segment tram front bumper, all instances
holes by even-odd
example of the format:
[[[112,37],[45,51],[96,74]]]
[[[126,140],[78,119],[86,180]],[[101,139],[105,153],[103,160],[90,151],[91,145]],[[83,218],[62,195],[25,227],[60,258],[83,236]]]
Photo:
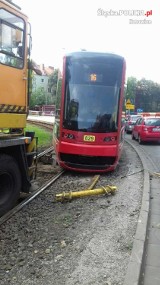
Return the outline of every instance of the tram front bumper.
[[[59,164],[64,168],[66,168],[72,170],[84,171],[101,172],[109,171],[114,170],[118,162],[119,154],[118,150],[117,149],[117,145],[109,145],[105,146],[101,145],[92,145],[72,144],[68,145],[68,143],[62,142],[64,143],[61,142],[58,153],[59,160]]]

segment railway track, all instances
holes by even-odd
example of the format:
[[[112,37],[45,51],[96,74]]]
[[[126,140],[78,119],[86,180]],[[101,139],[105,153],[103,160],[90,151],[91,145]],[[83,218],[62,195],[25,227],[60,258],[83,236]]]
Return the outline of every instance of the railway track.
[[[130,255],[131,247],[136,227],[138,217],[139,205],[141,198],[141,187],[139,182],[142,178],[141,165],[131,148],[127,147],[119,166],[114,173],[101,175],[95,188],[108,185],[114,185],[118,188],[115,195],[100,195],[74,199],[71,201],[61,203],[55,200],[56,195],[65,192],[84,191],[91,183],[93,175],[87,174],[66,172],[51,184],[45,191],[41,188],[41,195],[37,194],[36,198],[12,215],[7,221],[2,223],[0,232],[1,238],[0,250],[1,254],[3,279],[5,284],[13,284],[12,280],[17,276],[17,280],[16,284],[30,284],[30,279],[33,284],[53,284],[53,279],[55,284],[84,284],[102,284],[113,283],[122,284]],[[130,169],[130,160],[132,157],[132,165]],[[9,271],[6,276],[4,268]],[[14,257],[17,261],[11,264]],[[114,267],[114,271],[110,269]],[[7,238],[9,234],[9,241]],[[135,173],[135,175],[129,175]]]
[[[40,121],[35,120],[31,120],[27,119],[27,123],[39,126],[45,128],[50,131],[53,131],[53,123],[47,122],[43,122],[39,120]]]
[[[31,194],[28,194],[28,197],[26,198],[16,206],[0,218],[0,225],[2,225],[4,223],[20,210],[34,199],[39,195],[45,190],[53,184],[64,172],[64,170],[61,171],[61,172],[57,174],[48,181],[42,186]]]
[[[50,147],[43,151],[39,153],[38,152],[37,159],[38,159],[54,151],[53,146]]]
[[[99,259],[103,260],[99,263],[101,264],[101,268],[103,268],[102,262],[105,266],[105,272],[108,273],[104,276],[109,276],[109,279],[103,280],[104,278],[101,279],[100,283],[107,282],[106,284],[117,282],[116,284],[130,285],[137,284],[151,284],[155,285],[157,281],[157,275],[153,276],[150,273],[150,266],[147,265],[147,261],[151,254],[151,252],[145,252],[146,240],[152,230],[151,221],[149,221],[149,226],[148,231],[147,228],[147,217],[149,209],[149,203],[148,205],[149,197],[149,174],[146,170],[146,168],[158,171],[155,167],[153,162],[148,153],[142,156],[143,150],[140,146],[138,152],[142,162],[147,167],[143,169],[140,169],[137,173],[137,165],[136,168],[135,175],[140,175],[141,170],[144,170],[144,187],[142,201],[142,205],[139,205],[139,210],[141,206],[141,210],[139,214],[136,209],[132,211],[133,207],[132,201],[139,195],[139,190],[136,195],[132,193],[133,189],[137,187],[139,182],[136,178],[132,185],[133,186],[129,186],[132,190],[129,194],[128,204],[129,208],[125,209],[125,213],[124,218],[122,213],[121,204],[124,208],[127,193],[125,187],[123,185],[123,189],[125,193],[124,200],[122,199],[119,205],[119,198],[115,207],[115,210],[117,206],[121,210],[117,212],[113,210],[114,204],[107,213],[109,220],[105,220],[105,222],[103,226],[106,231],[104,242],[107,248],[107,253],[105,250],[103,245],[103,250],[105,253],[105,259],[103,259],[103,252],[101,252],[101,245],[100,243],[102,238],[100,234],[97,240],[98,246],[98,253],[90,244],[89,252],[94,254],[89,257],[90,261],[94,268],[94,256],[96,256],[96,262],[98,257],[99,251],[100,253]],[[78,223],[79,232],[77,229],[82,241],[87,244],[87,240],[84,238],[87,231],[88,227],[92,234],[87,233],[93,243],[94,236],[96,231],[96,227],[92,233],[91,223],[87,222],[90,220],[89,216],[92,216],[92,220],[97,220],[96,224],[99,228],[100,233],[101,231],[101,227],[99,227],[100,220],[104,220],[107,212],[103,212],[103,219],[100,214],[99,218],[91,215],[91,210],[93,205],[87,202],[87,206],[82,205],[82,202],[77,202],[76,205],[77,213],[73,210],[74,206],[67,205],[59,206],[54,207],[52,215],[50,213],[51,209],[46,213],[47,219],[44,217],[45,221],[52,220],[52,217],[55,216],[54,221],[54,231],[58,233],[59,237],[55,238],[61,242],[60,237],[62,240],[72,236],[74,236],[72,227],[68,226],[67,221],[71,220],[70,213],[71,213],[77,217],[81,217],[84,216],[84,220],[82,217],[81,219],[85,226],[82,226],[81,223]],[[115,246],[114,241],[118,247],[117,251],[121,253],[121,246],[123,252],[124,250],[124,245],[128,237],[125,232],[125,228],[122,226],[123,230],[122,231],[119,229],[119,225],[123,224],[122,220],[120,223],[119,219],[121,215],[125,221],[129,213],[130,217],[134,216],[137,211],[137,219],[139,216],[137,231],[133,234],[134,238],[134,242],[132,252],[130,252],[130,264],[128,260],[125,264],[126,254],[122,260],[118,256],[118,260],[115,259],[115,264],[112,259],[114,254],[111,249],[111,248]],[[68,281],[67,283],[63,280],[62,275],[56,268],[56,267],[53,263],[52,268],[54,276],[55,284],[73,284],[76,280],[80,280],[81,275],[77,276],[73,273],[69,276],[67,280],[71,279],[71,283]],[[52,183],[47,187],[53,187],[57,191],[58,187],[63,191],[68,190],[69,185],[76,185],[76,182],[70,181],[71,176],[66,174],[63,182],[59,182],[55,188],[54,185],[58,180],[58,178]],[[61,263],[61,270],[63,271],[63,275],[67,278],[68,274],[68,270],[62,269],[69,261],[71,256],[73,261],[76,255],[69,251],[67,255]],[[131,177],[134,177],[133,164],[133,156],[131,156],[129,161],[132,161],[132,165],[126,167],[130,168],[131,167],[131,174],[127,173],[120,177],[127,180],[127,185],[131,185]],[[64,223],[65,227],[69,228],[71,232],[71,235],[65,230],[65,232],[62,225],[61,229],[62,233],[60,232],[59,217],[61,217],[64,216]],[[33,192],[30,197],[31,199],[36,197],[41,193],[45,193],[42,186],[42,190],[41,188],[37,190],[37,195],[35,191],[35,197]],[[109,228],[107,226],[110,219],[111,227],[115,227],[114,233],[111,239]],[[81,267],[81,271],[83,268],[83,276],[85,276],[85,272],[87,272],[86,265],[84,268],[82,262]],[[129,241],[125,246],[126,249],[131,249],[131,242]],[[81,285],[90,284],[85,282],[85,280],[81,279]],[[60,250],[57,254],[57,256],[61,257],[62,252]],[[123,280],[123,276],[119,272],[123,272],[125,276],[125,280]],[[94,281],[91,276],[92,284],[99,284]],[[49,282],[50,278],[48,275],[47,284],[53,284]],[[113,220],[114,213],[117,217],[116,221]],[[113,275],[111,269],[113,263],[114,265]],[[120,267],[120,271],[116,268],[118,263]],[[41,127],[45,127],[47,124],[42,123]],[[82,175],[82,181],[86,179],[86,177]],[[154,182],[153,178],[150,178],[151,184]],[[102,204],[102,208],[106,208],[106,204]],[[49,229],[49,234],[53,235],[52,231]],[[25,207],[20,205],[20,209],[18,211]],[[121,183],[119,179],[118,185],[119,187]],[[83,212],[79,211],[82,206],[83,211]],[[95,207],[94,209],[95,215],[97,215]],[[45,225],[51,229],[51,222],[49,226]],[[94,276],[96,272],[92,272],[92,276]],[[124,168],[127,165],[125,161]],[[46,187],[46,191],[50,192]],[[155,194],[151,192],[153,197]],[[42,201],[46,201],[45,199],[41,199]],[[130,222],[133,224],[132,218]],[[57,252],[55,248],[53,252]],[[125,273],[126,267],[127,269],[126,275]],[[51,128],[51,123],[48,128]],[[75,241],[78,243],[78,247],[80,242]],[[151,280],[150,283],[146,280]],[[40,125],[39,122],[35,124]],[[85,259],[85,255],[83,255],[84,260]],[[117,226],[114,225],[118,222]],[[154,202],[154,198],[153,200],[150,202]],[[25,204],[29,204],[29,200],[28,202]],[[62,215],[62,211],[65,210]],[[1,224],[5,224],[5,220],[4,222]],[[146,236],[146,234],[146,230],[148,232]],[[66,246],[64,241],[64,247]],[[119,243],[121,245],[119,249]],[[78,249],[74,249],[75,252]],[[89,271],[92,271],[91,267]],[[81,245],[80,247],[85,248]],[[88,210],[88,215],[86,214]],[[134,149],[137,151],[137,148]],[[127,224],[126,220],[125,225]],[[26,226],[29,227],[29,224]],[[76,237],[73,238],[76,240]],[[150,240],[147,241],[150,243]],[[75,179],[75,177],[71,179]],[[150,216],[152,215],[150,212]],[[11,213],[11,217],[13,217]],[[99,272],[101,271],[99,268]],[[60,211],[56,210],[59,209]],[[58,221],[57,223],[56,218]],[[73,187],[76,188],[76,186]],[[74,203],[71,204],[74,205]],[[58,226],[55,225],[58,224]],[[87,281],[90,282],[90,280]]]
[[[128,285],[131,284],[139,284],[143,283],[142,279],[145,279],[144,276],[144,271],[146,275],[147,273],[146,268],[142,259],[143,259],[143,254],[145,254],[143,247],[145,243],[146,237],[146,227],[144,222],[143,219],[146,219],[146,201],[144,198],[149,194],[145,192],[149,191],[149,187],[148,183],[148,179],[146,175],[146,171],[144,168],[144,188],[145,190],[143,196],[142,202],[144,203],[142,207],[141,213],[140,211],[140,216],[138,215],[140,218],[139,222],[141,219],[141,224],[138,224],[138,227],[134,237],[135,242],[133,246],[131,257],[131,261],[128,267],[127,273],[125,277],[124,283],[121,283],[120,279],[119,278],[119,270],[116,278],[118,281],[117,285],[118,284]],[[66,175],[65,182],[58,183],[55,189],[61,188],[64,192],[69,187],[70,183],[74,184],[74,182],[70,181],[71,177]],[[41,193],[44,192],[42,186],[42,189],[37,189],[37,195],[35,191],[35,196],[34,198],[34,193],[30,195],[31,200],[33,195],[33,199]],[[116,236],[122,237],[120,236],[123,235],[124,242],[126,238],[121,231],[118,235],[116,231],[115,231],[113,239],[113,241]],[[113,219],[113,209],[111,206],[111,211],[112,212],[108,213],[109,217],[111,220]],[[70,210],[68,213],[66,212],[67,208],[67,206],[62,206],[65,210],[64,215],[69,216],[70,214]],[[127,175],[121,176],[129,179],[127,183],[128,184],[130,184],[130,174],[128,173]],[[77,203],[78,214],[76,213],[77,216],[82,215],[80,214],[79,213],[79,203],[81,206],[81,202]],[[86,210],[83,205],[84,212],[83,210],[83,215],[88,219],[86,215],[87,208]],[[115,277],[114,275],[113,277],[111,273],[111,279],[107,279],[110,281],[107,282],[113,281],[114,283]],[[55,188],[54,187],[54,182],[56,183],[59,180],[57,179],[52,183],[51,181],[51,187]],[[138,239],[140,238],[139,234],[141,233],[141,236],[143,232],[143,241]],[[131,273],[133,270],[133,262],[135,266],[134,271],[134,275],[133,277]],[[129,201],[128,199],[128,203],[130,203],[132,199],[134,200],[136,196],[135,194],[133,199],[131,196]],[[58,275],[55,280],[58,280],[56,284],[66,284],[64,283],[59,283]],[[58,206],[54,208],[55,212],[55,213],[52,214],[56,216],[56,214],[57,210]],[[88,204],[88,209],[91,209],[89,210],[90,212],[92,208],[90,204]],[[73,278],[72,280],[73,282],[77,279],[76,278],[73,274]],[[55,231],[58,231],[60,236],[62,237],[61,233],[59,232],[59,228]],[[151,166],[150,159],[149,161],[148,159],[149,165],[149,169]],[[137,179],[134,183],[134,184],[136,188],[137,183]],[[42,123],[41,126],[44,127],[47,125]],[[140,269],[141,265],[143,270],[140,273]],[[51,124],[50,123],[48,127],[52,129]],[[130,207],[131,210],[133,206],[131,202]],[[125,212],[126,216],[129,212],[129,210]],[[107,229],[107,235],[109,235],[109,229]],[[142,170],[143,169],[139,169],[139,175]],[[109,254],[110,250],[108,247],[108,253],[105,255]],[[110,244],[110,242],[107,238],[107,243]],[[119,212],[118,215],[118,219],[121,214]],[[130,213],[131,217],[135,214],[131,213]],[[62,214],[60,211],[59,213],[60,217]],[[141,273],[142,275],[143,273],[143,278],[142,277],[140,278]],[[119,241],[122,238],[118,238],[118,243]],[[93,284],[100,284],[98,283],[94,283],[94,281],[93,280]],[[88,284],[83,282],[80,284]],[[37,123],[35,124],[40,125],[38,121]],[[132,173],[134,174],[133,170],[133,168],[131,172]],[[136,175],[138,175],[138,173],[136,170]],[[83,176],[82,174],[82,180],[84,180]],[[107,221],[106,221],[105,225],[109,222]],[[118,227],[117,225],[117,230],[119,233]],[[101,256],[102,260],[103,255],[103,253]],[[121,261],[121,266],[123,262],[124,261]],[[69,206],[70,209],[73,206]],[[101,237],[99,237],[99,240],[101,240]],[[94,250],[92,247],[92,251],[94,252]],[[126,267],[126,269],[128,264],[127,262]],[[20,206],[19,204],[20,208],[21,210],[21,204]],[[53,271],[54,269],[54,264],[53,266]],[[55,272],[55,277],[56,275],[56,270]],[[134,189],[131,186],[132,190]],[[48,194],[51,191],[49,190]],[[85,223],[85,220],[82,221]],[[98,256],[98,253],[95,254]],[[110,255],[107,257],[110,258]],[[103,261],[106,262],[106,259]],[[67,276],[67,273],[63,274],[65,275],[66,274]],[[63,188],[63,184],[65,185]],[[112,222],[114,226],[113,220]],[[139,278],[141,279],[139,282]],[[28,200],[27,205],[29,202]],[[12,213],[11,216],[9,217],[12,217]],[[116,202],[119,203],[119,201]],[[105,207],[104,204],[103,207]],[[142,239],[142,235],[141,237],[141,239]],[[129,247],[128,244],[127,247]],[[74,190],[73,188],[72,191]],[[124,200],[125,202],[125,197]],[[24,207],[23,205],[22,208]],[[87,232],[87,227],[86,230]],[[70,252],[69,255],[70,257]],[[85,273],[85,268],[84,271]],[[69,284],[71,283],[66,283]]]
[[[4,215],[0,218],[0,225],[1,225],[7,221],[9,219],[16,213],[21,210],[21,209],[35,198],[42,192],[45,190],[53,183],[62,175],[64,171],[62,170],[61,170],[51,178],[45,183],[32,193],[26,194],[24,195],[22,192],[18,203],[13,209],[12,209],[9,211]],[[54,151],[52,146],[45,150],[39,153],[38,152],[37,159],[38,161],[44,156]]]
[[[47,182],[43,184],[43,186],[38,189],[33,193],[31,194],[18,205],[9,213],[5,216],[1,217],[5,220],[0,220],[0,225],[1,225],[5,226],[5,222],[10,219],[14,218],[14,215],[24,209],[22,212],[22,216],[27,214],[28,216],[28,211],[27,211],[23,208],[32,201],[35,200],[34,204],[29,207],[29,212],[32,212],[32,214],[29,214],[29,217],[35,216],[34,209],[36,213],[39,213],[37,209],[38,205],[34,208],[36,204],[38,204],[41,199],[41,203],[49,203],[47,212],[45,213],[46,209],[42,207],[42,212],[44,213],[44,217],[43,217],[39,218],[38,219],[41,225],[38,226],[42,227],[43,222],[43,218],[44,218],[45,221],[44,232],[46,227],[52,228],[52,225],[54,228],[55,233],[57,232],[59,236],[60,237],[56,237],[59,241],[60,242],[64,240],[62,239],[68,239],[68,236],[70,236],[68,232],[64,231],[63,225],[62,223],[61,228],[60,230],[59,220],[62,215],[64,220],[63,222],[65,227],[69,228],[71,232],[71,236],[75,234],[73,234],[73,230],[68,224],[70,219],[74,219],[70,217],[71,213],[76,217],[80,217],[84,216],[84,218],[81,218],[85,226],[85,223],[86,225],[84,232],[83,227],[81,223],[78,223],[79,230],[78,233],[83,241],[87,243],[87,241],[84,237],[86,232],[92,241],[94,237],[91,237],[88,231],[88,234],[87,230],[88,226],[90,230],[91,231],[93,236],[96,231],[96,228],[94,228],[93,232],[89,222],[86,224],[86,222],[90,220],[89,215],[90,217],[95,202],[87,202],[85,208],[85,204],[82,206],[83,202],[73,202],[71,205],[70,203],[58,206],[58,205],[49,206],[53,194],[51,189],[53,188],[57,192],[58,188],[60,192],[64,190],[64,192],[68,190],[68,188],[72,190],[73,191],[77,188],[75,180],[79,181],[79,175],[78,177],[65,174],[65,178],[60,183],[58,179],[59,178],[61,179],[62,175],[63,174],[59,173],[54,177],[50,178]],[[114,249],[112,253],[111,246],[112,247],[114,248],[114,241],[113,244],[110,240],[115,241],[118,247],[118,253],[120,249],[119,248],[119,242],[122,248],[122,251],[124,251],[124,245],[126,241],[128,238],[127,234],[124,234],[126,228],[122,226],[122,232],[120,228],[119,230],[119,224],[123,225],[123,221],[119,222],[118,221],[121,215],[125,221],[127,215],[128,217],[128,213],[132,218],[136,213],[138,214],[137,210],[138,209],[136,209],[132,211],[133,207],[132,201],[134,201],[137,196],[137,193],[139,196],[139,191],[135,194],[134,194],[129,191],[129,196],[130,196],[127,203],[129,207],[128,211],[126,208],[124,218],[123,216],[123,212],[121,208],[121,204],[124,207],[126,196],[127,195],[125,187],[123,185],[123,189],[125,193],[124,199],[121,200],[120,205],[119,202],[119,198],[116,203],[115,210],[117,206],[118,207],[120,211],[114,211],[114,204],[110,206],[110,211],[107,212],[107,217],[108,215],[109,220],[105,218],[106,213],[104,210],[103,213],[103,219],[99,211],[98,212],[100,216],[100,217],[97,216],[97,212],[95,211],[99,208],[94,207],[95,216],[92,216],[93,221],[95,219],[99,222],[96,222],[96,226],[100,227],[99,226],[100,220],[102,220],[106,219],[104,225],[103,224],[104,229],[107,228],[106,232],[107,236],[105,235],[104,241],[106,245],[107,249],[107,252],[105,252],[106,256],[105,255],[105,260],[103,260],[103,252],[100,257],[105,265],[105,271],[109,272],[107,273],[110,279],[106,279],[109,281],[103,280],[109,283],[111,280],[111,284],[115,279],[118,280],[116,284],[121,284],[125,285],[134,284],[143,284],[143,281],[138,281],[140,273],[140,265],[141,263],[143,268],[144,268],[144,265],[142,260],[143,256],[143,245],[145,241],[146,237],[146,227],[142,224],[144,224],[143,218],[147,219],[145,214],[144,216],[146,201],[142,200],[144,204],[142,207],[142,213],[140,213],[140,216],[138,215],[137,216],[138,219],[138,216],[141,218],[141,223],[140,225],[138,220],[138,227],[136,233],[133,234],[135,242],[133,245],[133,247],[131,255],[131,262],[129,264],[126,276],[123,284],[120,279],[120,274],[118,270],[119,269],[115,269],[114,270],[114,275],[112,275],[110,271],[110,267],[112,264],[112,258],[115,253],[114,253]],[[141,168],[138,172],[137,169],[137,164],[135,174],[133,170],[133,166],[132,164],[130,172],[125,174],[127,175],[121,175],[121,179],[126,179],[127,186],[131,183],[130,179],[133,180],[135,175],[139,175],[142,171],[142,169]],[[90,257],[91,264],[93,262],[95,254],[97,256],[96,261],[98,257],[98,253],[102,251],[100,249],[101,247],[99,243],[100,242],[102,237],[100,235],[97,240],[99,247],[98,252],[94,251],[94,248],[89,249],[93,252],[94,255]],[[59,281],[59,277],[56,274],[57,270],[54,264],[52,266],[52,271],[53,269],[55,279],[57,283],[55,284],[64,284],[62,278]],[[64,264],[68,264],[68,259],[69,261],[70,256],[72,256],[72,261],[75,257],[73,259],[73,253],[69,251],[67,255],[65,260],[65,257],[63,262],[61,261],[65,268]],[[110,236],[110,230],[107,226],[110,219],[111,226],[110,227],[114,226],[115,230],[112,238]],[[128,262],[126,264],[122,259],[120,263],[121,268],[121,272],[123,271],[124,273],[124,268],[122,271],[122,267],[127,268]],[[46,196],[45,194],[46,190],[48,192],[47,201],[49,202],[46,202],[46,198],[41,197],[37,202],[38,198],[37,196],[42,193],[42,195]],[[52,147],[51,148],[47,150],[40,154],[39,153],[39,158],[53,150]],[[133,192],[133,187],[135,187],[139,184],[137,178],[134,183],[130,186]],[[80,179],[82,182],[88,179],[86,175],[81,175],[81,179]],[[131,241],[125,245],[126,250],[131,248]],[[40,126],[45,127],[49,123],[45,124],[37,122],[35,123],[38,125],[42,125]],[[106,209],[106,204],[101,202],[100,203],[102,209]],[[72,280],[73,282],[70,284],[74,284],[75,281],[76,283],[76,275],[75,277],[73,273]],[[144,241],[140,240],[139,241],[139,236],[140,232],[141,234],[143,233],[143,237]],[[51,223],[46,221],[52,220],[53,216],[54,218],[54,227]],[[116,267],[120,259],[118,257],[118,260],[115,260],[115,266],[113,267],[117,268]],[[134,268],[134,275],[133,277],[131,273],[133,270],[133,264],[137,267]],[[145,183],[145,197],[148,188]],[[146,180],[146,171],[144,171],[145,176],[144,179],[144,183]],[[78,209],[75,213],[74,207],[74,203],[76,204],[75,209]],[[117,176],[118,187],[120,182],[120,181]],[[61,257],[61,252],[58,252],[57,255]],[[116,215],[118,219],[113,219],[114,215]],[[53,235],[53,234],[49,229],[49,235]],[[83,271],[85,275],[86,268],[83,268]],[[81,284],[88,284],[86,283],[81,280]],[[106,269],[109,263],[109,270],[107,271]],[[67,272],[63,271],[65,276],[67,276]],[[133,224],[133,223],[132,219],[128,222]],[[95,282],[93,279],[93,284],[100,284]],[[111,198],[110,201],[114,200],[116,198]],[[104,198],[100,199],[96,200],[102,201]],[[83,211],[82,212],[80,211],[81,207],[82,207]],[[116,275],[115,272],[117,272],[117,277],[113,276]],[[125,161],[124,167],[126,167],[126,163]],[[87,198],[87,201],[92,201],[92,199],[88,200]],[[29,223],[26,227],[30,227]],[[101,231],[101,226],[99,229],[100,233]],[[124,256],[124,260],[126,260],[126,256]],[[49,223],[49,226],[46,225],[46,223]],[[54,253],[57,252],[54,248]],[[51,126],[51,124],[49,124],[49,129]],[[132,162],[133,161],[133,157],[131,157]],[[34,227],[36,227],[36,223],[35,222]],[[81,233],[82,231],[83,235],[81,237]],[[35,282],[35,284],[39,284],[36,281]],[[114,225],[118,222],[117,226]],[[143,269],[142,275],[145,270]],[[47,279],[47,283],[50,284],[49,282]],[[151,166],[151,163],[149,163],[149,166]],[[128,165],[129,169],[130,169],[129,163]],[[127,176],[129,180],[127,182]],[[126,219],[130,220],[130,217]],[[33,237],[34,235],[34,229],[33,231]],[[56,184],[58,186],[53,186]],[[54,208],[51,210],[52,206]],[[109,260],[106,262],[107,258]],[[81,185],[77,182],[78,183],[77,185]],[[138,247],[138,252],[137,249],[137,245]],[[111,265],[110,262],[110,258],[111,260]],[[132,261],[133,260],[134,260],[134,264]],[[132,195],[132,199],[131,197],[130,195]],[[125,222],[126,226],[127,222]],[[121,237],[123,237],[122,239],[121,241]],[[64,241],[64,245],[65,247],[65,243]],[[103,269],[103,265],[101,265],[102,267]],[[94,277],[94,273],[92,273],[93,275]],[[67,285],[69,284],[71,283],[67,283]],[[121,278],[123,279],[122,275]],[[24,211],[25,214],[23,214]],[[109,239],[107,237],[108,235]],[[90,270],[92,270],[91,267]],[[103,283],[102,280],[101,283]],[[114,173],[113,176],[114,178]],[[116,184],[116,179],[115,182]],[[118,193],[117,196],[119,195]],[[98,201],[97,204],[98,206]],[[35,214],[38,215],[40,214]],[[17,219],[16,222],[17,224]],[[131,240],[131,235],[130,238]],[[117,241],[116,239],[117,236]],[[80,240],[78,243],[79,244]],[[110,251],[111,250],[112,254]],[[138,258],[137,256],[138,253]]]
[[[45,190],[53,183],[62,175],[64,171],[62,170],[61,170],[51,178],[50,179],[50,180],[45,183],[32,193],[27,194],[25,193],[21,193],[19,201],[17,205],[12,209],[5,214],[0,218],[0,225],[1,225],[7,221],[9,219],[16,213],[21,210],[21,209],[35,198],[42,192]],[[33,158],[37,159],[37,162],[43,157],[48,154],[53,152],[53,145],[45,150],[37,154],[38,155]],[[29,121],[33,123],[32,124],[40,126],[51,130],[51,124],[49,123],[45,123],[33,121]]]

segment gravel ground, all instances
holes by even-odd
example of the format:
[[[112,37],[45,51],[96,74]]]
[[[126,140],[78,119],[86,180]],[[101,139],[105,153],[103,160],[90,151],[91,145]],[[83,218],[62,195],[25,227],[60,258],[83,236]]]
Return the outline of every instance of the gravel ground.
[[[141,163],[135,151],[125,142],[124,150],[118,166],[114,172],[101,175],[96,187],[110,185],[117,186],[117,192],[113,195],[107,196],[101,195],[76,199],[66,203],[55,202],[55,194],[70,190],[72,191],[85,189],[89,186],[94,175],[67,172],[55,183],[6,223],[1,226],[0,231],[0,285],[14,284],[19,285],[122,285],[130,256],[140,208],[143,187],[143,172]],[[42,177],[46,178],[48,176],[42,172]]]

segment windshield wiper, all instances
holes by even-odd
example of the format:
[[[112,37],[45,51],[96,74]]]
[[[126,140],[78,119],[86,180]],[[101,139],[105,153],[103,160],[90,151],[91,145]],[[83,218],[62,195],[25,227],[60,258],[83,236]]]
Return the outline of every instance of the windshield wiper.
[[[15,54],[13,52],[9,52],[5,50],[1,49],[0,52],[1,53],[11,56],[14,56],[15,58]]]

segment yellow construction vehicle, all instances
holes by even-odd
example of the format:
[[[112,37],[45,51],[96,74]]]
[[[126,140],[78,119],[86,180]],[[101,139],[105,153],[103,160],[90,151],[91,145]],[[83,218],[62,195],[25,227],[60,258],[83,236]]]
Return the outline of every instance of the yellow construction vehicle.
[[[20,192],[29,192],[33,175],[33,170],[35,170],[34,159],[36,148],[36,141],[35,134],[31,132],[24,132],[26,125],[27,117],[29,108],[30,86],[30,80],[31,66],[30,62],[31,42],[30,24],[27,17],[16,4],[8,0],[0,0],[0,215],[2,215],[14,206],[19,197]]]

